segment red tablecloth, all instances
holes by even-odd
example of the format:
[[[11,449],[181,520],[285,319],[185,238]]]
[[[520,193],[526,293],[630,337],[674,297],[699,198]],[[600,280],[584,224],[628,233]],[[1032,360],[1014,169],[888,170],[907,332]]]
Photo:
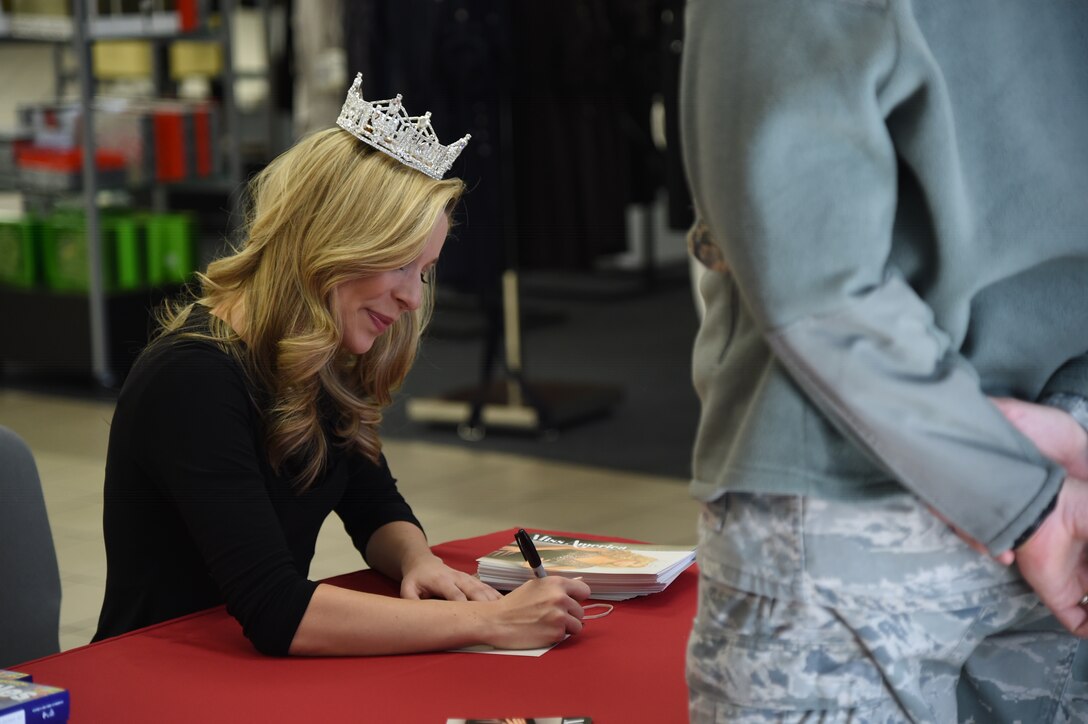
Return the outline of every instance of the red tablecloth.
[[[615,603],[611,615],[586,622],[584,630],[538,658],[468,653],[440,653],[362,658],[269,658],[256,652],[242,634],[239,624],[219,607],[14,667],[34,675],[34,681],[70,689],[72,722],[367,722],[444,723],[448,717],[589,716],[595,724],[679,723],[687,721],[684,651],[696,604],[697,573],[692,566],[662,593]],[[452,567],[475,573],[476,558],[512,541],[514,529],[438,545],[434,551]],[[396,586],[377,573],[363,571],[329,579],[330,584],[396,596]]]

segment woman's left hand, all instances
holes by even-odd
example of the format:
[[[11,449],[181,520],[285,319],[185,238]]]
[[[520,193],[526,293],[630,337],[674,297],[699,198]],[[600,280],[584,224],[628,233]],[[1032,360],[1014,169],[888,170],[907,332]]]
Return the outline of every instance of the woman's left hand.
[[[409,599],[441,598],[453,601],[492,601],[501,599],[503,595],[477,578],[446,566],[439,558],[428,552],[417,559],[407,566],[401,582],[400,594],[402,598]]]

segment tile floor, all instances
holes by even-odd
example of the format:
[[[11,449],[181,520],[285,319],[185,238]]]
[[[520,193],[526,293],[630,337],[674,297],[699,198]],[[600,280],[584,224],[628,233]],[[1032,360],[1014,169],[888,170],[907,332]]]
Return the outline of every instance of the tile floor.
[[[684,480],[634,474],[446,445],[396,440],[386,442],[387,456],[402,489],[435,543],[516,526],[629,537],[669,544],[694,544],[696,504],[688,497]],[[0,389],[0,425],[11,428],[28,442],[37,461],[58,556],[63,591],[60,637],[63,650],[87,643],[94,631],[104,589],[105,561],[101,532],[101,493],[107,437],[114,404]],[[311,576],[321,578],[362,568],[363,563],[334,515],[321,530]]]

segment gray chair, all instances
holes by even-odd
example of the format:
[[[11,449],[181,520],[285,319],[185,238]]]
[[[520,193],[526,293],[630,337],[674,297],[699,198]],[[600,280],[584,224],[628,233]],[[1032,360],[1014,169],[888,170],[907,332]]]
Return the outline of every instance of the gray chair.
[[[59,651],[59,622],[61,591],[58,563],[37,468],[32,453],[24,441],[10,429],[0,426],[0,668],[6,668]]]

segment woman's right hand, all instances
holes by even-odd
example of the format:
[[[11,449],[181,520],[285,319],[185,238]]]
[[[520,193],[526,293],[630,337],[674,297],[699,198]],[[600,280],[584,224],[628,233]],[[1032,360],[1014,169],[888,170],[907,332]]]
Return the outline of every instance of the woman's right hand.
[[[583,612],[581,604],[590,594],[590,587],[582,581],[558,576],[551,576],[541,579],[532,579],[512,591],[500,600],[483,603],[490,608],[486,615],[488,633],[485,639],[488,644],[503,649],[522,649],[549,646],[581,631]]]

